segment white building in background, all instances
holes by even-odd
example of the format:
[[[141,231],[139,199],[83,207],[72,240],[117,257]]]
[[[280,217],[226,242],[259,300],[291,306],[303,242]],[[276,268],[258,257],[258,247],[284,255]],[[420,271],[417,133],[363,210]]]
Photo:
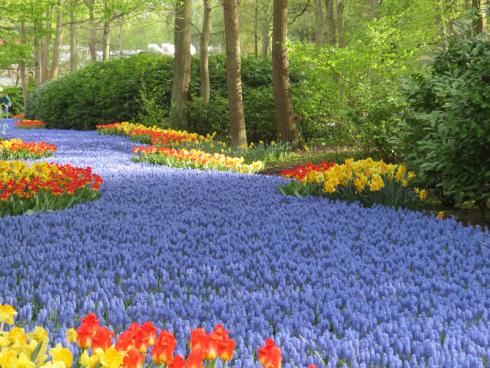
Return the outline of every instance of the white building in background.
[[[175,47],[173,44],[167,43],[163,43],[160,45],[153,43],[149,44],[148,45],[148,50],[152,52],[160,53],[166,55],[173,56],[175,53]],[[191,44],[190,49],[191,55],[195,55],[197,51],[195,46]]]

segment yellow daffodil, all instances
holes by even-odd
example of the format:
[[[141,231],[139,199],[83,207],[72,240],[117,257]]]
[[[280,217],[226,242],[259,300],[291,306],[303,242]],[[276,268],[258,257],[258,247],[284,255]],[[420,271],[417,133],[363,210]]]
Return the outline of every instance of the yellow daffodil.
[[[101,357],[100,360],[102,367],[109,368],[118,368],[122,365],[124,357],[124,354],[116,350],[114,346],[112,346],[108,349],[107,349]]]
[[[93,352],[95,353],[91,355],[90,356],[86,350],[81,354],[80,359],[80,363],[83,367],[88,368],[94,368],[99,364],[101,355],[100,352]]]
[[[72,354],[70,350],[66,348],[63,348],[61,344],[57,344],[56,347],[49,350],[49,354],[51,357],[53,362],[63,362],[66,367],[71,367],[73,362],[73,358]]]
[[[67,330],[66,335],[66,340],[68,344],[75,343],[77,342],[77,333],[75,329],[73,328],[71,328]]]
[[[16,310],[10,305],[5,304],[1,304],[0,307],[0,324],[5,323],[3,324],[11,325],[14,323],[14,319],[17,314]],[[0,170],[1,172],[1,167]]]
[[[31,361],[27,354],[23,353],[21,353],[16,359],[12,361],[12,365],[9,367],[14,368],[35,368],[35,363]]]
[[[444,211],[441,211],[437,212],[436,218],[440,220],[444,219],[446,216],[445,212]]]

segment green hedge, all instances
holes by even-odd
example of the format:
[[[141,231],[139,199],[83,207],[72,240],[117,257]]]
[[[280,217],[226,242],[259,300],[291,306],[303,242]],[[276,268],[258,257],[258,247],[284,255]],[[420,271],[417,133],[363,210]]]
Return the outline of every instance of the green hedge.
[[[132,57],[118,59],[104,63],[94,63],[76,72],[41,85],[32,94],[28,111],[28,117],[48,122],[51,128],[87,130],[94,129],[97,124],[118,121],[136,121],[149,124],[164,125],[170,105],[173,74],[173,58],[165,56],[149,54],[140,54]],[[270,140],[275,139],[274,105],[272,88],[271,61],[246,56],[242,62],[242,76],[244,101],[249,141]],[[228,111],[226,100],[226,68],[224,55],[211,56],[209,61],[211,88],[211,102],[206,106],[199,98],[199,59],[193,58],[191,88],[192,101],[188,104],[187,111],[189,129],[204,134],[216,131],[218,135],[227,136],[229,132]],[[292,73],[291,78],[293,85],[300,80],[299,73]]]
[[[447,204],[452,204],[456,201],[473,200],[483,206],[490,197],[490,104],[490,42],[487,38],[464,35],[450,39],[447,50],[440,50],[436,55],[427,72],[414,75],[405,87],[406,109],[396,128],[396,134],[393,140],[403,159],[416,172],[419,183],[437,191],[442,201]]]

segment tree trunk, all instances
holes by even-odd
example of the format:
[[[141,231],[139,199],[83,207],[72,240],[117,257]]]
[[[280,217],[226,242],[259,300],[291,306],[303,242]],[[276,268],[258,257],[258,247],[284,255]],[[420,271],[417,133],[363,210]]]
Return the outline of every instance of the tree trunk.
[[[472,0],[471,3],[471,7],[475,13],[475,16],[473,20],[473,31],[477,34],[483,33],[485,28],[485,22],[486,24],[485,18],[483,13],[482,2],[485,0]]]
[[[176,129],[184,129],[187,127],[185,115],[185,104],[189,99],[189,91],[191,64],[190,41],[191,36],[192,0],[176,0],[175,22],[174,41],[175,45],[174,66],[174,78],[172,88],[172,100],[170,114],[170,122],[172,127]]]
[[[371,18],[373,19],[377,18],[378,14],[378,0],[369,0],[370,2],[370,6]]]
[[[59,0],[58,5],[58,10],[56,24],[56,34],[52,54],[52,62],[50,71],[49,76],[49,80],[57,77],[59,72],[60,64],[60,50],[62,43],[64,30],[64,26],[63,22],[64,18],[64,13],[63,0]]]
[[[42,55],[42,43],[38,37],[38,33],[39,25],[34,26],[34,38],[35,60],[35,70],[34,72],[36,84],[38,85],[41,83]]]
[[[26,72],[26,66],[24,58],[19,64],[21,81],[22,85],[23,98],[23,102],[24,112],[28,111],[27,110],[29,97],[28,82]],[[25,23],[23,20],[21,23],[21,41],[23,45],[25,42]]]
[[[107,62],[110,58],[110,38],[111,22],[110,20],[106,20],[104,21],[103,32],[103,53],[102,60]]]
[[[254,5],[254,53],[256,58],[258,58],[259,54],[259,34],[258,36],[259,30],[259,3],[258,5],[259,0],[255,0]]]
[[[278,138],[279,141],[293,142],[298,140],[300,136],[295,124],[293,117],[293,109],[290,97],[289,85],[288,58],[288,52],[286,42],[287,35],[288,9],[288,0],[274,0],[273,25],[272,62],[273,83],[275,106],[275,116]]]
[[[344,0],[338,0],[337,9],[337,17],[336,17],[338,41],[338,46],[343,49],[346,45],[345,44],[345,36],[344,15]]]
[[[203,17],[203,21],[200,46],[200,85],[201,83],[200,92],[201,96],[204,102],[208,104],[210,97],[210,90],[209,67],[208,63],[209,49],[209,41],[211,29],[211,12],[212,10],[210,0],[203,0],[204,12]]]
[[[262,45],[261,52],[262,58],[266,59],[268,57],[269,49],[270,34],[269,30],[269,26],[268,22],[264,22],[263,24],[262,33]]]
[[[71,72],[77,71],[78,62],[78,58],[77,35],[77,30],[75,10],[75,4],[72,3],[70,9],[70,68]]]
[[[316,46],[319,47],[323,46],[323,45],[324,23],[322,5],[322,0],[316,0],[316,34],[315,38]]]
[[[96,28],[94,8],[94,0],[85,0],[85,2],[88,8],[89,16],[89,40],[88,44],[90,52],[91,59],[92,63],[97,61],[97,41]]]
[[[119,56],[122,57],[124,56],[123,41],[124,26],[124,22],[122,18],[119,23],[118,42]]]
[[[441,45],[443,50],[447,50],[447,43],[448,33],[445,14],[445,10],[443,2],[443,0],[438,0],[438,10],[436,14],[436,21],[440,26]]]
[[[480,4],[481,20],[481,25],[482,33],[486,33],[487,27],[488,6],[488,1],[486,0],[480,0]]]
[[[335,0],[325,0],[327,12],[327,21],[328,39],[328,43],[333,46],[335,46],[337,42],[336,32],[335,15]]]
[[[41,78],[41,82],[47,81],[49,77],[49,54],[51,39],[51,26],[50,11],[49,7],[47,11],[46,30],[46,35],[42,43],[42,57]]]
[[[227,84],[228,100],[230,113],[231,143],[233,147],[247,145],[244,108],[243,103],[241,72],[241,53],[239,35],[239,26],[238,5],[237,0],[223,0],[225,26],[226,44],[226,54]]]

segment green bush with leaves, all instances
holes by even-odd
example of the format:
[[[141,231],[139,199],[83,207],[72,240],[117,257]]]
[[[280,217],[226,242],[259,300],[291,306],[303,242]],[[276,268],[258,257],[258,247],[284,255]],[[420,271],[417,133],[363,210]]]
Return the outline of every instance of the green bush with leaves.
[[[419,184],[435,189],[445,204],[452,204],[456,201],[464,201],[471,200],[483,206],[490,195],[490,40],[484,36],[478,37],[463,35],[450,40],[446,51],[442,50],[437,53],[427,72],[414,75],[404,88],[407,106],[401,121],[397,124],[396,134],[393,140],[405,162],[416,172]]]
[[[82,130],[93,129],[98,124],[116,121],[137,121],[145,124],[165,127],[170,105],[173,74],[173,58],[169,57],[149,54],[140,54],[132,57],[118,59],[108,62],[91,64],[83,69],[39,86],[32,95],[27,116],[49,122],[50,128],[78,129]],[[247,123],[247,131],[250,141],[269,140],[275,139],[274,105],[272,87],[271,61],[246,56],[242,62],[242,72],[245,110]],[[199,97],[199,61],[196,57],[192,60],[191,99],[187,107],[189,129],[204,134],[215,132],[220,136],[227,136],[229,132],[226,80],[226,58],[222,55],[212,55],[209,60],[211,91],[211,102],[205,105]],[[298,78],[293,74],[292,80],[297,82]]]

